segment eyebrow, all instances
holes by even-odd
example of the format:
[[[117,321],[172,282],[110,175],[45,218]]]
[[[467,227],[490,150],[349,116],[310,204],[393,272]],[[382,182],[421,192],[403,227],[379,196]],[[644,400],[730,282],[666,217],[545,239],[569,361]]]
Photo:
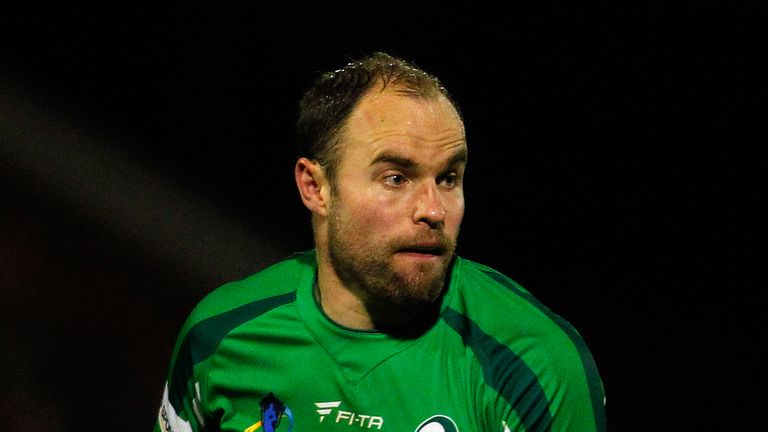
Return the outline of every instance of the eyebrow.
[[[381,163],[389,163],[404,168],[410,168],[416,165],[414,161],[406,157],[400,156],[387,152],[383,152],[373,159],[369,166],[372,166]],[[467,149],[463,147],[453,154],[447,162],[445,166],[454,166],[462,163],[466,163],[468,157]]]

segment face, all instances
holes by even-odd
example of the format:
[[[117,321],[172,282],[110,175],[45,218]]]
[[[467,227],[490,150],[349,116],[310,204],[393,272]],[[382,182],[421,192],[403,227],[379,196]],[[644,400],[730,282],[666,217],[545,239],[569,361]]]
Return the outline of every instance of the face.
[[[464,210],[463,179],[467,153],[463,124],[450,102],[443,96],[426,99],[415,99],[388,89],[383,92],[375,90],[364,97],[347,122],[341,146],[341,162],[331,191],[328,209],[328,243],[331,262],[342,283],[370,303],[403,304],[433,302],[441,293],[455,247]]]

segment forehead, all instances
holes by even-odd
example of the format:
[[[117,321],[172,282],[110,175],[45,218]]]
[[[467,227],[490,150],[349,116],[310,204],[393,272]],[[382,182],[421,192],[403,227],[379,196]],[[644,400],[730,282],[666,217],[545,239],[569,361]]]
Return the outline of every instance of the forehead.
[[[386,149],[441,151],[449,150],[454,151],[460,147],[465,147],[465,136],[463,123],[456,109],[444,95],[438,93],[433,96],[419,97],[403,93],[397,88],[388,88],[384,90],[375,89],[367,93],[360,101],[349,117],[345,129],[345,140],[348,146],[344,152],[373,154]]]

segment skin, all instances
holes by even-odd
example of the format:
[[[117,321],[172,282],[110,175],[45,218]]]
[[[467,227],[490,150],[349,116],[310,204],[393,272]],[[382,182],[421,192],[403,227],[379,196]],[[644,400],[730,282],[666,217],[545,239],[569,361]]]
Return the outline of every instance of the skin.
[[[339,324],[352,329],[369,330],[405,325],[436,303],[443,290],[464,213],[463,178],[467,152],[463,123],[452,104],[442,95],[426,98],[408,97],[391,87],[382,90],[379,86],[364,96],[346,123],[342,138],[341,160],[335,181],[331,183],[317,161],[300,158],[295,165],[296,182],[303,202],[312,213],[316,247],[318,254],[318,297],[325,314]]]

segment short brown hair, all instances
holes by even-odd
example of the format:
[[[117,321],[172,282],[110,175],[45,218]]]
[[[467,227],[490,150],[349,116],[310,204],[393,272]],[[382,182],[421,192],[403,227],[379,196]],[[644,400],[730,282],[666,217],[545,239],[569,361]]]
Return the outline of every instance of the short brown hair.
[[[396,84],[398,91],[408,96],[425,98],[443,95],[451,102],[461,117],[459,107],[438,78],[422,70],[412,63],[383,52],[377,52],[371,55],[350,62],[342,68],[331,72],[323,73],[304,94],[299,103],[299,116],[296,129],[298,150],[298,156],[316,160],[323,165],[329,178],[333,181],[339,161],[337,153],[341,133],[350,114],[365,94],[377,83],[381,83],[383,89]]]

